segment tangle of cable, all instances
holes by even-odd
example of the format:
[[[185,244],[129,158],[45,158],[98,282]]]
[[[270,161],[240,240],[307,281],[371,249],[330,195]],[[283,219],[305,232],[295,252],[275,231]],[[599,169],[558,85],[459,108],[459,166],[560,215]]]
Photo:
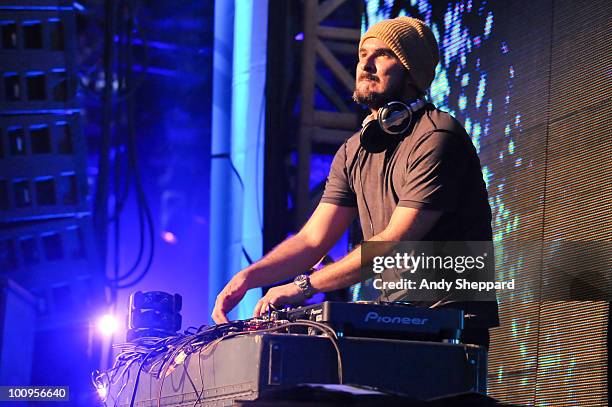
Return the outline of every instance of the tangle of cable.
[[[313,328],[324,334],[326,339],[330,340],[337,356],[337,365],[338,383],[343,384],[343,369],[342,358],[338,337],[331,327],[324,324],[307,320],[298,320],[294,322],[284,321],[256,321],[246,320],[211,326],[203,326],[194,333],[188,332],[165,338],[156,338],[146,337],[140,338],[133,342],[112,345],[118,352],[113,365],[110,369],[102,372],[96,370],[92,374],[92,383],[97,389],[105,388],[106,397],[111,396],[116,404],[129,381],[129,376],[133,366],[138,365],[137,375],[134,381],[134,388],[132,392],[130,406],[134,406],[141,374],[148,374],[161,381],[159,388],[157,406],[161,405],[162,393],[165,379],[178,367],[182,364],[191,385],[197,396],[194,406],[201,402],[204,390],[201,366],[199,364],[202,388],[198,391],[194,382],[188,372],[186,366],[187,358],[196,353],[200,364],[203,353],[212,352],[221,341],[240,336],[276,332],[295,327],[304,327]],[[110,395],[110,388],[121,383],[119,391],[114,395]]]

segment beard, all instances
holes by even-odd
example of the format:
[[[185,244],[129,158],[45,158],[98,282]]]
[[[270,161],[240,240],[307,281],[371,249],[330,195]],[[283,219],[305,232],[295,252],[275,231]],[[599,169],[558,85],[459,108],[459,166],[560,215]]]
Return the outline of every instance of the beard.
[[[354,101],[371,109],[379,109],[388,103],[392,101],[400,99],[399,90],[396,89],[392,90],[390,89],[384,92],[376,92],[368,89],[364,90],[359,89],[359,85],[357,85],[353,94],[353,99]],[[371,77],[367,75],[361,78],[366,78],[371,80],[377,82],[379,78]]]
[[[359,104],[363,105],[371,109],[378,109],[386,104],[388,98],[383,94],[379,92],[367,91],[360,91],[356,88],[352,97],[355,102]]]
[[[412,92],[418,94],[417,87],[406,89],[406,85],[414,85],[407,72],[400,78],[396,77],[387,84],[382,92],[371,91],[369,86],[365,86],[361,89],[359,85],[362,81],[367,80],[377,83],[381,83],[379,77],[368,72],[363,72],[359,77],[353,93],[353,100],[358,103],[365,106],[370,109],[379,109],[388,103],[397,100],[401,101],[406,99],[407,96],[406,91],[409,95]]]

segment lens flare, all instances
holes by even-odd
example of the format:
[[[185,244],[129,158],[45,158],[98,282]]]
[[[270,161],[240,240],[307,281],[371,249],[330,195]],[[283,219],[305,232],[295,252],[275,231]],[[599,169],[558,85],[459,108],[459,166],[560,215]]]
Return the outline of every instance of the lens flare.
[[[98,328],[101,333],[105,336],[110,336],[114,334],[118,330],[119,324],[117,320],[113,315],[107,314],[102,317],[98,322]]]

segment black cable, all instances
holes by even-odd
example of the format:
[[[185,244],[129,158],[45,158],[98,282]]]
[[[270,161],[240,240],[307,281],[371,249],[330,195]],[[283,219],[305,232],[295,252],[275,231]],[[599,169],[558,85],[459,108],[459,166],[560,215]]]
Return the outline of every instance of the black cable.
[[[139,368],[136,378],[134,386],[133,393],[131,398],[130,407],[134,407],[135,399],[139,382],[140,376],[144,367],[146,363],[146,359],[156,351],[152,351],[146,356],[145,356]]]
[[[141,237],[140,235],[140,242],[139,255],[136,262],[129,271],[119,278],[113,285],[118,289],[123,289],[132,287],[140,282],[146,275],[150,269],[154,257],[155,235],[152,214],[145,195],[140,174],[138,170],[136,147],[136,136],[134,120],[134,99],[132,94],[126,99],[127,111],[128,137],[128,155],[130,165],[134,174],[134,185],[136,190],[139,216]],[[132,86],[133,78],[132,59],[134,19],[131,7],[128,7],[128,14],[127,42],[128,50],[126,61],[126,84],[128,88]],[[145,236],[143,224],[148,229],[149,245],[149,254],[144,268],[134,280],[128,283],[122,284],[118,284],[118,280],[124,280],[130,277],[136,270],[141,260],[144,249]]]
[[[191,346],[191,344],[198,338],[195,336],[187,340],[186,343],[180,345],[176,347],[176,349],[167,356],[166,360],[171,360],[174,362],[180,353],[184,352],[184,350],[187,346]],[[168,369],[173,365],[169,365],[164,369],[160,368],[160,374],[164,371],[163,375],[158,394],[158,401],[157,405],[160,407],[161,403],[162,392],[165,380],[168,375]],[[189,355],[189,353],[185,352],[185,360],[183,360],[183,366],[186,359]],[[189,378],[192,383],[197,394],[198,392],[190,378]]]
[[[183,365],[183,370],[192,386],[193,389],[196,394],[201,394],[196,387],[195,384],[192,379],[184,362]],[[200,398],[200,396],[198,396],[198,401]],[[202,388],[202,394],[203,392],[204,388],[203,390]]]
[[[240,175],[233,162],[229,153],[219,153],[217,154],[212,154],[210,157],[211,159],[224,158],[228,160],[231,168],[234,173],[235,174],[242,189],[244,192],[245,186],[244,188],[244,183]]]
[[[227,334],[205,345],[203,349],[213,346],[224,340],[237,336],[254,334],[277,331],[283,329],[293,326],[307,326],[315,328],[323,332],[328,334],[328,338],[332,343],[336,351],[338,368],[338,378],[339,384],[343,384],[343,367],[341,351],[338,344],[338,337],[333,329],[323,324],[317,322],[305,320],[296,320],[298,321],[284,323],[274,327],[249,331],[245,331]]]
[[[258,121],[255,155],[255,182],[256,186],[255,191],[255,197],[257,217],[260,230],[263,235],[263,217],[259,200],[259,189],[257,184],[259,177],[259,153],[263,118],[265,114],[266,91],[267,81],[267,74],[264,80],[262,97],[262,101],[260,105],[260,111]]]
[[[249,265],[253,264],[253,260],[252,259],[246,250],[244,246],[242,246],[242,252],[249,264]]]
[[[114,191],[115,201],[114,212],[112,216],[108,221],[113,223],[114,237],[114,251],[113,255],[114,261],[113,279],[107,279],[107,283],[119,280],[125,276],[120,276],[120,216],[124,203],[120,199],[120,182],[121,164],[120,153],[122,144],[121,133],[120,129],[114,138],[115,142],[114,147]],[[117,71],[119,86],[127,86],[126,72],[125,69],[121,70],[120,67],[125,65],[124,59],[127,59],[127,54],[132,51],[128,48],[122,49],[120,48],[117,53],[118,57],[118,66]],[[122,39],[126,30],[119,24],[117,31],[118,42],[121,46],[124,42]],[[109,284],[111,291],[111,303],[116,302],[116,296],[117,288]],[[142,256],[142,237],[143,233],[141,230],[141,245],[138,257],[137,264],[139,264]],[[128,7],[125,0],[119,3],[119,11]],[[126,182],[126,188],[129,193],[129,184]],[[128,194],[123,192],[122,196],[127,198]],[[122,14],[119,18],[121,22],[124,20]],[[139,217],[141,224],[143,217]],[[128,172],[130,167],[128,164]]]
[[[130,371],[128,367],[127,371],[127,375],[120,389],[117,394],[116,401],[113,407],[116,407],[117,403],[117,402],[120,398],[120,397],[124,390],[126,388],[129,381],[130,375]],[[131,364],[128,366],[131,367]]]
[[[227,159],[229,163],[233,173],[234,173],[243,191],[245,190],[244,182],[233,162],[229,153],[221,153],[217,154],[213,154],[209,157],[212,159],[222,158]],[[254,263],[254,262],[244,246],[241,246],[241,250],[246,259],[249,265]],[[260,222],[261,231],[263,227]],[[255,200],[258,202],[258,199]],[[259,212],[258,215],[259,217]]]
[[[211,350],[222,341],[238,336],[280,331],[295,326],[306,326],[317,330],[327,335],[326,337],[331,341],[337,354],[338,374],[338,383],[343,384],[343,371],[342,354],[339,345],[339,339],[334,330],[324,324],[313,321],[299,320],[292,322],[279,321],[275,322],[267,321],[263,324],[274,324],[266,328],[262,328],[250,331],[247,320],[207,327],[192,335],[180,335],[162,339],[154,338],[142,338],[136,343],[126,343],[113,346],[123,351],[118,356],[114,367],[109,371],[92,376],[92,380],[95,385],[112,371],[116,371],[120,367],[125,366],[118,378],[122,378],[131,371],[131,367],[136,361],[140,363],[134,385],[130,406],[134,406],[138,389],[141,374],[145,371],[161,380],[158,396],[158,405],[161,405],[161,400],[165,378],[178,364],[182,364],[186,375],[198,396],[194,405],[198,404],[203,397],[204,385],[201,362],[202,351]],[[202,389],[200,393],[186,367],[187,359],[197,353]],[[126,380],[117,395],[117,400],[125,386]],[[185,357],[180,360],[176,359],[183,353]],[[159,369],[154,367],[161,363]],[[152,363],[146,363],[153,358]]]
[[[146,80],[149,64],[149,46],[146,31],[136,18],[137,13],[133,8],[131,1],[127,1],[126,8],[128,12],[128,34],[130,41],[129,47],[130,51],[130,55],[132,55],[133,46],[134,42],[132,36],[134,32],[138,32],[140,35],[140,39],[143,51],[142,70],[139,80],[132,84],[126,85],[124,94],[120,94],[118,101],[126,100],[134,95],[143,85]],[[125,70],[131,74],[134,72],[131,66]]]
[[[114,53],[112,44],[114,33],[115,24],[114,20],[115,12],[115,3],[110,0],[106,0],[105,5],[104,60],[104,85],[102,117],[102,133],[100,150],[99,167],[96,189],[94,220],[98,241],[99,251],[101,255],[101,265],[105,276],[105,272],[107,245],[107,239],[108,181],[110,163],[109,162],[109,156],[111,141],[112,104],[113,94],[112,86],[113,60]]]
[[[118,289],[123,289],[132,287],[142,281],[150,269],[153,260],[154,254],[154,242],[155,236],[154,232],[152,215],[150,209],[147,204],[144,197],[144,193],[140,186],[138,193],[140,204],[144,209],[144,214],[146,221],[146,225],[148,225],[149,235],[149,254],[146,264],[138,277],[132,281],[128,283],[122,284],[113,284]],[[122,279],[126,279],[128,276],[127,272]],[[130,271],[135,271],[135,268]]]
[[[140,45],[142,50],[142,59],[141,57],[142,72],[135,85],[129,88],[125,86],[120,82],[115,102],[121,102],[141,88],[146,81],[149,65],[149,44],[146,31],[136,18],[134,20],[134,32],[139,34]],[[79,78],[88,77],[88,83],[95,83],[95,80],[89,79],[96,74],[99,68],[96,60],[88,65],[84,62],[79,65]],[[94,13],[81,13],[82,16],[94,17],[92,23],[88,22],[89,26],[103,26],[105,30],[108,26],[107,20],[96,19]],[[80,89],[97,98],[99,97],[99,92],[89,86],[82,81]],[[134,1],[123,0],[119,6],[118,10],[127,9],[133,9],[133,5]],[[116,42],[113,34],[113,43],[120,47],[123,43],[119,35]],[[96,48],[90,50],[90,55],[99,55],[99,50]],[[132,11],[132,14],[136,15],[136,11]]]
[[[116,278],[109,283],[113,284],[128,278],[137,270],[139,265],[141,264],[144,253],[144,247],[145,221],[143,213],[138,206],[137,215],[138,213],[139,235],[139,247],[137,257],[134,261],[133,265],[129,269],[129,270],[122,275]]]
[[[119,154],[121,143],[120,131],[116,131],[113,138],[114,142],[113,148],[114,152],[113,167],[113,186],[114,202],[113,215],[109,220],[113,225],[113,277],[115,280],[119,278],[120,272],[120,214],[118,198],[119,194],[120,174],[120,163]],[[111,303],[116,305],[117,299],[117,290],[110,286]],[[117,52],[117,57],[120,67],[121,61],[124,56],[122,52]],[[121,24],[119,24],[117,28],[117,35],[121,38],[122,33]],[[124,2],[120,2],[118,8],[121,9]],[[109,359],[113,352],[109,352]]]
[[[201,387],[202,389],[194,403],[193,407],[196,407],[201,401],[202,396],[204,393],[205,388],[203,375],[202,370],[201,356],[201,352],[202,348],[200,348],[197,355],[198,359],[198,366],[201,383]]]
[[[126,18],[119,19],[126,22],[128,27],[120,26],[118,32],[119,60],[118,75],[121,89],[127,89],[126,93],[122,95],[127,105],[128,136],[127,141],[127,177],[122,192],[120,187],[121,159],[121,151],[122,143],[120,130],[115,138],[114,185],[115,202],[113,215],[106,222],[113,222],[114,249],[113,278],[108,278],[105,273],[106,281],[111,290],[111,302],[116,302],[116,290],[131,287],[142,280],[150,268],[154,253],[154,242],[155,236],[152,215],[145,196],[137,165],[134,120],[134,93],[138,86],[134,86],[132,57],[133,53],[133,36],[135,25],[134,11],[131,2],[123,0],[119,5],[119,11],[125,11]],[[137,208],[139,225],[139,247],[137,257],[132,265],[126,273],[119,275],[120,265],[120,214],[123,209],[129,193],[130,174],[134,173],[134,183],[136,191]],[[127,279],[138,270],[143,260],[145,243],[148,230],[150,247],[146,264],[135,279],[129,283],[119,284],[119,282]],[[107,19],[114,21],[118,10],[114,2],[106,3],[107,11]],[[108,33],[106,38],[111,38],[111,44],[106,43],[107,49],[106,55],[111,55],[114,44],[115,29]],[[106,62],[106,83],[112,83],[113,62]],[[105,112],[107,113],[110,100],[107,96],[105,100]],[[101,171],[100,182],[105,184],[105,171]],[[142,29],[138,29],[144,39],[145,37]],[[116,24],[104,24],[108,28]],[[121,62],[125,62],[123,70]],[[99,189],[103,189],[103,185],[99,185]],[[146,39],[142,41],[146,44]]]
[[[129,36],[134,32],[138,32],[141,36],[141,40],[143,47],[145,74],[148,66],[148,43],[146,39],[146,35],[142,27],[138,24],[133,16],[135,14],[129,1],[123,0],[119,6],[119,10],[127,10],[128,16],[128,20],[132,22],[130,27],[126,30],[124,29],[117,35],[118,39],[117,43],[119,48],[128,43],[127,39],[123,39],[124,32],[129,31]],[[119,88],[117,92],[119,96],[114,101],[119,104],[137,91],[145,80],[141,78],[139,83],[128,86],[127,81],[126,64],[124,60],[119,60],[117,70],[119,78]],[[116,185],[115,196],[115,211],[108,221],[110,223],[114,222],[124,208],[129,196],[129,187],[131,175],[129,166],[125,166],[123,187],[120,192],[116,192],[120,189]],[[119,158],[122,152],[122,146],[121,139],[119,136],[115,152],[115,159],[118,172],[122,172],[121,167],[122,163]],[[133,40],[129,47],[124,47],[124,53],[119,52],[118,55],[127,59],[127,54],[132,52]],[[116,183],[120,185],[120,181],[116,179]],[[92,65],[91,70],[96,69]],[[119,69],[124,66],[123,70]]]
[[[290,324],[301,324],[314,327],[324,332],[327,332],[329,336],[328,337],[336,350],[337,358],[338,380],[339,384],[343,384],[343,369],[342,356],[340,348],[338,343],[339,339],[336,334],[331,328],[324,324],[312,321],[304,320],[296,320],[296,322]]]

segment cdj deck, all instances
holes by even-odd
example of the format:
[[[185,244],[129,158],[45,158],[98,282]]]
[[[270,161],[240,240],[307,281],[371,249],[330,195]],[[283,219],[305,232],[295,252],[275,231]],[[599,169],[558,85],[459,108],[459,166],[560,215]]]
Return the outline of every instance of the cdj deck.
[[[416,307],[394,303],[375,303],[369,302],[357,303],[335,302],[326,301],[318,304],[282,311],[276,311],[272,314],[272,318],[292,320],[307,320],[324,323],[329,326],[342,336],[363,337],[390,338],[454,342],[459,339],[463,325],[463,311],[449,308],[439,309]]]

